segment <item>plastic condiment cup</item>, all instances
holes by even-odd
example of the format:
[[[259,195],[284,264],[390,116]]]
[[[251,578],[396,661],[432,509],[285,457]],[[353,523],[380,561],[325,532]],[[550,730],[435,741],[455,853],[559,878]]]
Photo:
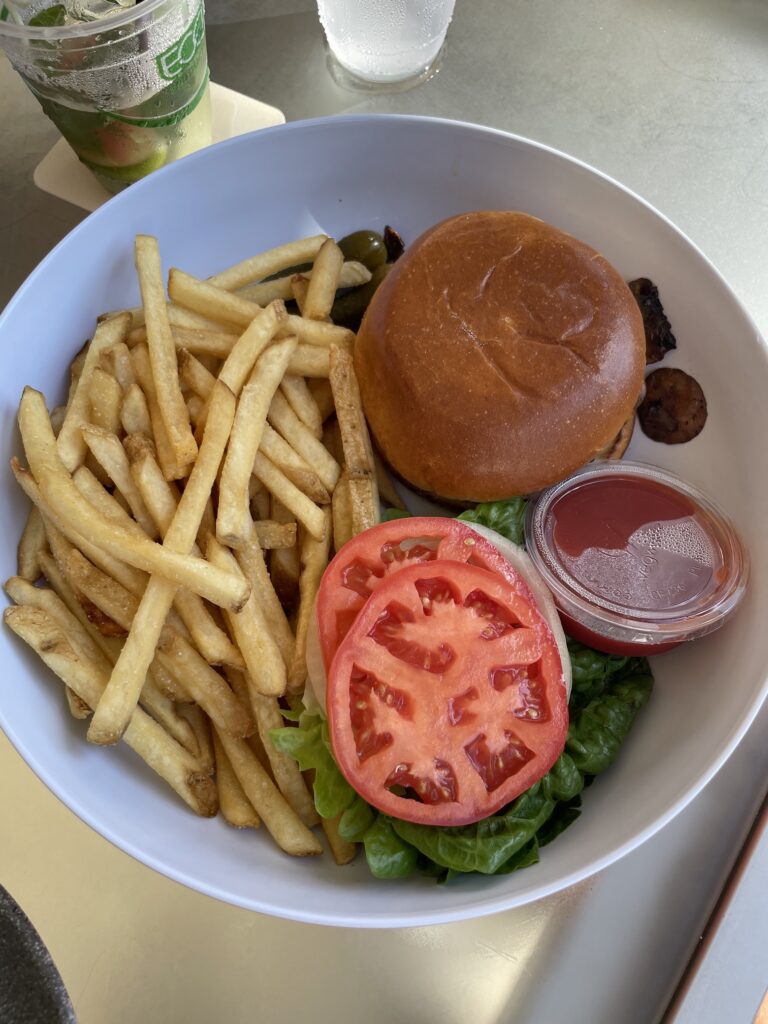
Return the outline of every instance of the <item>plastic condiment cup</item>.
[[[696,488],[663,469],[635,462],[605,462],[590,464],[529,502],[525,525],[527,550],[553,595],[565,629],[575,639],[613,654],[656,654],[705,635],[720,627],[733,613],[744,595],[748,576],[748,560],[739,536],[727,516]]]

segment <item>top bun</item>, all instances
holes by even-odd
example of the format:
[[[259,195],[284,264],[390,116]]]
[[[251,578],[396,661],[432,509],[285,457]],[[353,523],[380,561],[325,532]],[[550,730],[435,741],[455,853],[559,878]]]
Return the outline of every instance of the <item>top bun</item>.
[[[611,441],[634,410],[643,381],[645,342],[641,313],[627,285],[614,268],[591,247],[536,218],[517,212],[474,212],[452,217],[431,228],[409,247],[376,292],[361,325],[355,348],[355,364],[367,419],[380,452],[396,473],[417,490],[451,501],[478,502],[531,493],[555,483],[590,460]]]

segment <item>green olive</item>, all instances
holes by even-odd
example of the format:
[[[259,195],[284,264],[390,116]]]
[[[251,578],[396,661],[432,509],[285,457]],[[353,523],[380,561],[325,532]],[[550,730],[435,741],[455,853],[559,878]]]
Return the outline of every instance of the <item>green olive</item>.
[[[387,259],[387,253],[383,238],[380,234],[369,230],[358,230],[341,239],[338,244],[346,260],[352,260],[362,263],[371,271],[385,263]]]
[[[392,264],[381,264],[373,270],[371,278],[367,283],[351,289],[340,295],[335,300],[331,313],[331,318],[335,324],[357,331],[359,327],[363,316],[376,290],[392,268]]]

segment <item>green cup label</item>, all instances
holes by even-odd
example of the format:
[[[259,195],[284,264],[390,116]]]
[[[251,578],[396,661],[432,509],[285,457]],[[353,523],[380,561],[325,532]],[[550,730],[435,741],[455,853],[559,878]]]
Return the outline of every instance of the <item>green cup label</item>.
[[[156,57],[156,63],[160,76],[170,82],[183,72],[193,61],[204,39],[205,32],[204,28],[203,11],[202,6],[198,13],[182,36]]]

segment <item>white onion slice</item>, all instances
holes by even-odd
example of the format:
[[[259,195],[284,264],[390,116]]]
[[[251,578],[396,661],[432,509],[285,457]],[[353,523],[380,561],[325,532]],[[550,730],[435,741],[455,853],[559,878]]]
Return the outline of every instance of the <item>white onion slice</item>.
[[[528,585],[542,614],[550,627],[560,653],[567,695],[570,699],[572,680],[571,662],[568,652],[566,639],[557,610],[550,592],[524,548],[513,543],[492,529],[472,522],[462,522],[491,543],[524,579]]]
[[[557,610],[549,590],[525,550],[489,528],[470,522],[463,523],[492,544],[522,577],[528,585],[539,609],[551,629],[560,654],[567,697],[570,697],[572,681],[571,665],[565,637]],[[306,642],[306,659],[308,676],[303,699],[304,705],[310,713],[326,715],[326,701],[327,677],[320,647],[316,612],[313,606]]]

